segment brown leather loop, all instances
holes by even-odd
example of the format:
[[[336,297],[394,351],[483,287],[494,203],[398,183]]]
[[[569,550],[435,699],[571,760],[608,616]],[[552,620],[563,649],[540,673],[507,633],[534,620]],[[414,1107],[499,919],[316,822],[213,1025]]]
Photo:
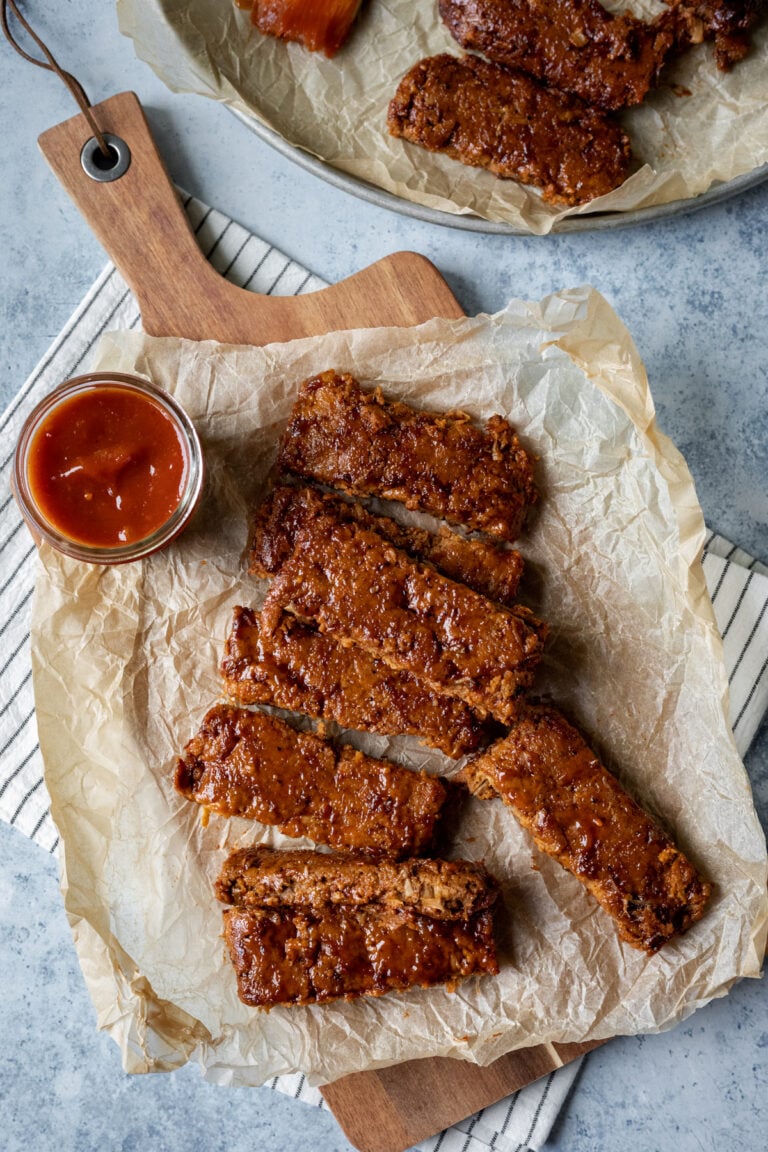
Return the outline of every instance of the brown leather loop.
[[[52,72],[60,78],[69,90],[87,121],[105,157],[110,156],[110,149],[96,123],[89,100],[82,86],[74,76],[62,69],[46,45],[33,29],[18,8],[15,0],[2,0],[0,11],[0,20],[3,32],[10,45],[23,59],[36,66]],[[39,48],[45,57],[44,61],[38,60],[27,52],[17,41],[9,26],[8,15],[9,11],[27,34]]]

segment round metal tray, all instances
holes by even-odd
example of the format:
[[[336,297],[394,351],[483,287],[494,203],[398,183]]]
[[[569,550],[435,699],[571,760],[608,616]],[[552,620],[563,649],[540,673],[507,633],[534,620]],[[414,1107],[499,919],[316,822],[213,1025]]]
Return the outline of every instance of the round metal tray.
[[[425,222],[480,233],[532,236],[536,234],[506,223],[485,220],[476,216],[448,213],[406,200],[355,177],[337,170],[327,163],[285,140],[279,133],[252,117],[230,107],[229,111],[251,131],[285,157],[331,185],[370,203]],[[719,203],[756,186],[768,178],[768,164],[726,182],[716,184],[698,197],[680,200],[631,211],[567,217],[554,226],[551,234],[624,228],[683,215]]]

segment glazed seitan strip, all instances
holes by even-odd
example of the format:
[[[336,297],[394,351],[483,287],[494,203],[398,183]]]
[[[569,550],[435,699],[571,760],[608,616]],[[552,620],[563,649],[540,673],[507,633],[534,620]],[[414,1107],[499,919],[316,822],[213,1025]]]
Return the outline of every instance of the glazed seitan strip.
[[[418,410],[399,402],[385,400],[380,391],[364,391],[351,375],[327,371],[303,382],[279,448],[278,466],[297,475],[322,482],[356,496],[379,496],[507,541],[513,541],[521,531],[528,506],[536,499],[531,460],[520,444],[514,429],[499,415],[491,417],[484,431],[475,427],[466,413],[438,413]]]
[[[655,22],[662,28],[672,30],[675,37],[675,52],[679,53],[703,41],[713,40],[716,65],[720,71],[728,71],[749,53],[751,46],[751,32],[768,14],[768,3],[764,0],[667,0],[671,10],[660,15]]]
[[[299,732],[275,717],[219,704],[210,710],[176,766],[175,787],[187,798],[222,816],[255,819],[290,836],[304,836],[333,847],[396,857],[417,855],[429,848],[447,791],[442,781],[383,760],[370,758],[348,746],[339,746],[310,733]]]
[[[272,631],[261,628],[258,613],[237,606],[221,667],[227,694],[240,704],[268,704],[323,720],[332,720],[347,728],[389,735],[411,735],[455,758],[477,750],[487,742],[486,727],[463,701],[437,692],[409,672],[398,671],[359,648],[341,644],[285,614]]]
[[[374,515],[363,506],[309,486],[296,486],[284,483],[276,485],[259,508],[253,521],[249,562],[249,572],[265,578],[275,574],[293,550],[298,532],[307,521],[328,510],[339,520],[355,522],[378,533],[399,548],[430,563],[445,575],[509,607],[514,605],[525,562],[517,551],[483,540],[465,537],[443,526],[438,533],[401,525],[390,517]]]
[[[347,40],[361,4],[362,0],[324,0],[320,3],[308,3],[304,0],[253,0],[251,11],[251,22],[263,34],[289,41],[298,42],[311,51],[321,51],[328,57],[334,56]],[[238,0],[238,7],[246,7],[244,0]]]
[[[654,84],[675,39],[672,28],[638,20],[628,13],[613,16],[596,0],[525,0],[439,0],[439,13],[455,40],[466,49],[482,53],[491,61],[526,73],[552,88],[575,94],[587,103],[608,111],[639,104]]]
[[[273,581],[262,611],[262,628],[270,632],[278,627],[284,610],[315,622],[321,631],[340,641],[353,643],[393,667],[425,679],[435,691],[459,697],[472,708],[506,723],[517,713],[519,692],[529,687],[541,656],[546,627],[524,608],[506,609],[421,564],[377,535],[354,524],[340,523],[329,517],[319,517],[300,532],[295,550]]]
[[[408,910],[440,920],[465,920],[493,906],[498,896],[498,885],[481,864],[462,860],[412,859],[396,862],[385,860],[372,862],[358,857],[305,850],[278,851],[265,845],[235,851],[226,860],[216,884],[216,895],[222,902],[249,909],[261,908],[320,909],[327,905],[361,906],[373,904]]]
[[[466,165],[488,169],[493,175],[541,188],[544,201],[570,206],[586,203],[617,188],[629,174],[631,156],[630,139],[609,113],[583,102],[575,95],[548,88],[524,73],[470,55],[460,59],[446,53],[421,60],[403,77],[389,107],[387,122],[390,134],[434,152],[441,152]]]
[[[530,704],[507,736],[474,760],[458,776],[483,799],[497,795],[508,805],[539,847],[579,879],[616,922],[621,940],[652,955],[675,934],[682,933],[702,916],[712,889],[663,830],[631,799],[614,776],[599,761],[578,732],[552,707]]]
[[[224,935],[236,975],[239,998],[249,1006],[264,1007],[318,1003],[367,995],[377,996],[414,987],[427,987],[443,983],[453,986],[461,979],[477,974],[499,974],[494,945],[492,911],[484,911],[465,921],[441,921],[404,909],[372,905],[359,907],[329,906],[314,912],[290,908],[251,910],[235,908],[224,911]]]

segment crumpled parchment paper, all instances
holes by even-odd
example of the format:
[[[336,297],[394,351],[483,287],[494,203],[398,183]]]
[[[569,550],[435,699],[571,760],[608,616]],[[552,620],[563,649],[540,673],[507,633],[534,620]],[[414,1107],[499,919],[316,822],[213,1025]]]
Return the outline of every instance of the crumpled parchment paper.
[[[749,173],[768,162],[768,22],[755,33],[752,53],[727,74],[717,70],[711,44],[697,46],[664,71],[663,84],[639,107],[621,114],[639,167],[620,188],[575,210],[546,204],[538,192],[388,136],[385,111],[403,74],[422,57],[442,52],[463,53],[439,19],[437,0],[366,0],[346,46],[332,59],[260,34],[250,24],[250,15],[226,0],[117,0],[120,29],[133,40],[135,50],[172,90],[198,93],[224,102],[273,128],[288,142],[360,180],[427,207],[507,223],[522,232],[547,234],[564,216],[632,210],[696,197],[713,185]],[[661,0],[638,0],[630,6],[637,17],[650,18],[665,8]],[[630,7],[625,0],[607,0],[604,6],[619,13]]]
[[[759,975],[768,921],[766,847],[727,721],[727,689],[720,644],[699,561],[705,527],[683,457],[657,429],[644,370],[628,333],[601,295],[582,287],[533,303],[514,301],[499,315],[426,323],[417,328],[350,331],[255,349],[118,332],[104,337],[92,369],[139,372],[173,393],[194,419],[204,444],[210,477],[198,520],[168,550],[139,563],[109,569],[78,564],[45,548],[41,554],[33,622],[33,666],[38,724],[54,818],[62,836],[65,906],[99,1022],[120,1045],[126,1070],[168,1070],[194,1057],[212,1081],[255,1085],[279,1073],[301,1070],[315,1083],[412,1058],[440,1054],[486,1064],[512,1049],[549,1041],[576,1041],[669,1028],[744,976]],[[499,412],[514,424],[537,459],[541,503],[521,547],[527,559],[526,596],[552,627],[537,687],[568,709],[629,788],[671,827],[679,842],[717,887],[704,920],[652,959],[620,943],[612,922],[572,876],[538,852],[501,803],[468,800],[454,840],[454,855],[484,860],[501,881],[500,977],[466,980],[454,994],[440,988],[321,1006],[255,1011],[241,1004],[221,937],[221,910],[210,887],[229,849],[259,840],[298,845],[252,822],[213,817],[204,829],[199,808],[174,793],[172,762],[221,691],[217,668],[233,605],[261,602],[266,585],[245,573],[246,510],[262,489],[300,380],[332,366],[396,397],[441,411],[461,406],[479,420]],[[356,736],[362,748],[434,771],[455,771],[457,764],[409,739]]]

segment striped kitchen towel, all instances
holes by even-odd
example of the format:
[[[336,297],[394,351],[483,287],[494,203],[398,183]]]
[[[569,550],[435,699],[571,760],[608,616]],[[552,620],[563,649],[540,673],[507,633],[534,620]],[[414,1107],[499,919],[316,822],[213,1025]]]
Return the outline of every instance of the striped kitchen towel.
[[[0,442],[3,446],[0,485],[0,817],[52,853],[57,849],[58,835],[51,819],[35,725],[29,647],[29,627],[34,577],[34,547],[8,489],[15,443],[26,415],[43,396],[62,381],[85,370],[87,357],[105,330],[137,328],[141,322],[136,301],[115,268],[109,264],[0,420]],[[731,689],[731,715],[737,746],[744,755],[768,708],[768,569],[720,537],[708,532],[703,565],[722,636]],[[542,1146],[577,1074],[579,1065],[576,1061],[418,1146],[424,1152],[514,1152]],[[182,199],[201,247],[215,268],[234,283],[264,294],[296,295],[319,290],[325,282],[212,208],[187,195]],[[274,1078],[267,1086],[323,1108],[321,1093],[297,1075]]]

